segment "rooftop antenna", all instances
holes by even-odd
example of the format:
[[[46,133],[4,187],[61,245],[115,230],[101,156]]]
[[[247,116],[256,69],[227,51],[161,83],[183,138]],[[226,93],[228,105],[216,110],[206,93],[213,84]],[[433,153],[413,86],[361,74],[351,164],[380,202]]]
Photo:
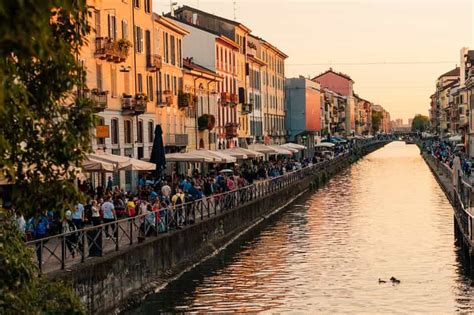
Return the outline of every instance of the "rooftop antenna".
[[[175,15],[174,8],[178,3],[172,0],[170,0],[170,8],[171,16],[174,17]]]
[[[236,0],[234,0],[233,3],[233,7],[234,21],[238,20],[237,19],[236,14],[237,8],[237,4]]]

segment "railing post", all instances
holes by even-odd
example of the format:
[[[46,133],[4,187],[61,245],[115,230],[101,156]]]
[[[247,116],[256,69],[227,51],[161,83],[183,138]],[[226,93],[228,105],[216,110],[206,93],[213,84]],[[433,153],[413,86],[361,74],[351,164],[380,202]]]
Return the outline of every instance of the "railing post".
[[[131,218],[133,219],[129,220],[129,233],[130,237],[129,244],[132,245],[133,243],[133,221],[137,219],[135,218]],[[118,236],[117,238],[117,243],[118,241]]]
[[[86,247],[85,240],[85,232],[84,229],[81,233],[81,242],[82,246],[80,246],[81,248],[82,253],[81,258],[81,262],[82,264],[85,260],[85,251],[86,253],[85,248]]]
[[[65,266],[66,252],[66,238],[63,234],[61,242],[61,270],[64,270]]]

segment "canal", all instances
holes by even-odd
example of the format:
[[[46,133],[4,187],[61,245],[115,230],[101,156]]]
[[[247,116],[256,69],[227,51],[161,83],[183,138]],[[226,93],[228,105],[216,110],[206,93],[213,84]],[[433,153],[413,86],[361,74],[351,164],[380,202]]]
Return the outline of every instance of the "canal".
[[[453,209],[414,145],[406,145],[402,142],[394,142],[368,156],[333,178],[324,188],[303,197],[290,207],[240,239],[216,256],[206,261],[156,293],[146,298],[138,309],[130,310],[130,314],[165,312],[324,312],[458,312],[474,311],[474,286],[463,266],[454,243],[453,228]],[[401,284],[379,283],[378,278],[387,280],[392,276],[401,280]]]

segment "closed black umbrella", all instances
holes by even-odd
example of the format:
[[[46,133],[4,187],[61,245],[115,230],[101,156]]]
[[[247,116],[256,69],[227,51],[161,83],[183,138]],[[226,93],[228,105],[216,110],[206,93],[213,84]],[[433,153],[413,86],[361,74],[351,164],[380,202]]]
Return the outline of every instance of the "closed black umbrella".
[[[162,130],[161,125],[156,125],[153,145],[150,160],[150,162],[156,164],[156,175],[159,176],[161,172],[166,166],[165,152],[163,143],[162,134],[163,134]]]

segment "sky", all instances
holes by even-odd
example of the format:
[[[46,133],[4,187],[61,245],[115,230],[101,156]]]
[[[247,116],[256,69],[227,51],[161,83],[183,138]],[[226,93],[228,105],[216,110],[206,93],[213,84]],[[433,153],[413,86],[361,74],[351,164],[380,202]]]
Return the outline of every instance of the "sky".
[[[254,34],[265,39],[289,55],[285,68],[287,78],[299,76],[313,77],[331,67],[336,71],[348,74],[355,81],[354,90],[360,96],[381,105],[390,112],[392,120],[402,118],[405,122],[418,113],[428,115],[429,97],[434,91],[436,79],[443,73],[452,69],[460,63],[460,48],[465,47],[474,48],[474,0],[254,0],[234,0],[218,0],[174,0],[180,5],[188,5],[230,19],[234,19],[234,6],[237,20],[251,29]],[[169,12],[170,0],[154,0],[154,12]]]

